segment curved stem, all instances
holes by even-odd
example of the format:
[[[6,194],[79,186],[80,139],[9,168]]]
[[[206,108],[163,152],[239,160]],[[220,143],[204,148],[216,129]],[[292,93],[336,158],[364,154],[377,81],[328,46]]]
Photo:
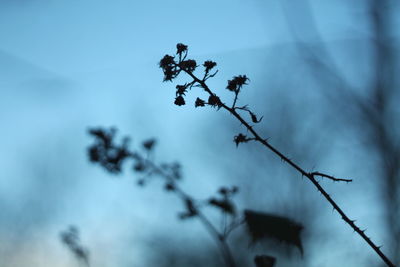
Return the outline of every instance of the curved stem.
[[[220,249],[221,249],[221,253],[223,254],[225,262],[226,262],[227,266],[232,267],[236,267],[232,254],[229,247],[226,242],[222,235],[221,235],[211,223],[201,212],[198,212],[198,216],[200,220],[204,225],[211,235],[212,235]]]
[[[220,250],[227,267],[236,267],[234,259],[226,240],[223,235],[219,233],[217,229],[204,214],[202,211],[196,208],[196,212],[197,216],[206,229],[214,239],[218,246]],[[194,203],[194,199],[185,192],[175,183],[175,179],[158,166],[151,161],[143,159],[154,171],[156,173],[165,178],[174,185],[174,189],[181,199],[188,199]]]

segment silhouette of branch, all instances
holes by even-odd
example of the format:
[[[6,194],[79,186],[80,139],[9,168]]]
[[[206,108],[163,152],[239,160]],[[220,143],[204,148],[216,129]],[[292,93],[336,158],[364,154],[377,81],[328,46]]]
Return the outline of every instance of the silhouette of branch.
[[[195,60],[189,59],[187,60],[180,60],[182,53],[185,53],[185,59],[187,54],[187,46],[182,44],[177,44],[177,51],[176,55],[179,55],[179,60],[175,61],[175,56],[166,55],[161,60],[159,64],[164,73],[164,81],[171,81],[177,77],[182,71],[193,79],[189,84],[181,85],[177,85],[175,104],[179,106],[185,105],[185,101],[184,97],[186,90],[179,90],[179,88],[185,88],[200,87],[209,95],[208,102],[197,98],[195,107],[203,106],[207,105],[219,109],[224,109],[236,118],[247,130],[252,135],[250,138],[242,134],[236,135],[234,141],[236,144],[248,142],[250,139],[258,142],[271,151],[294,169],[301,174],[302,177],[306,177],[340,215],[345,222],[366,241],[369,246],[375,251],[388,266],[395,266],[374,242],[365,234],[365,230],[361,230],[355,223],[355,221],[350,219],[339,206],[325,190],[314,177],[315,175],[305,170],[269,143],[266,138],[262,138],[250,123],[248,122],[238,113],[237,108],[235,108],[237,97],[243,85],[249,80],[245,75],[237,76],[228,81],[227,89],[235,94],[232,106],[229,106],[221,101],[221,99],[210,89],[206,83],[206,78],[201,79],[196,76],[194,72],[198,66]],[[250,112],[252,123],[258,123],[257,116],[246,107],[246,111]],[[206,66],[206,61],[203,65],[205,68],[205,72],[216,66],[216,62],[208,61],[214,63]],[[201,106],[199,104],[201,100]]]
[[[244,218],[242,219],[237,221],[233,221],[231,224],[224,228],[225,229],[222,237],[225,239],[229,236],[230,233],[245,223],[245,219]]]
[[[221,234],[217,229],[211,222],[204,214],[201,210],[193,206],[193,212],[204,226],[209,233],[213,237],[220,249],[227,266],[232,267],[236,266],[233,256],[227,243],[226,242],[226,234]],[[173,191],[177,193],[182,200],[187,203],[195,203],[195,200],[182,189],[179,186],[175,181],[174,177],[171,176],[153,162],[149,160],[145,160],[148,165],[153,169],[155,173],[168,180],[170,188],[174,188]]]
[[[227,242],[230,233],[246,222],[250,235],[254,242],[269,239],[277,241],[282,241],[291,246],[296,246],[303,255],[303,249],[300,236],[303,226],[292,219],[268,213],[256,212],[249,210],[244,210],[243,216],[239,217],[237,215],[236,207],[232,200],[238,191],[237,186],[229,187],[221,187],[218,191],[218,196],[209,198],[205,201],[197,201],[182,189],[177,182],[181,178],[180,165],[176,163],[168,164],[156,164],[152,159],[151,154],[156,142],[153,138],[142,143],[143,148],[145,153],[138,151],[132,151],[128,149],[129,139],[124,138],[120,145],[115,142],[115,129],[106,129],[98,128],[89,130],[90,134],[95,137],[95,141],[88,149],[88,153],[91,161],[100,165],[112,174],[119,174],[122,170],[123,164],[129,160],[133,160],[133,169],[142,175],[138,181],[138,185],[144,186],[148,180],[155,176],[159,177],[165,180],[165,190],[174,193],[181,199],[185,206],[186,211],[179,213],[180,219],[198,218],[205,228],[216,242],[218,247],[225,262],[227,267],[235,267],[236,263]],[[220,231],[200,209],[205,206],[210,206],[215,208],[221,212],[222,216],[222,226]],[[275,258],[268,256],[268,259],[274,259],[274,261],[267,260],[264,265],[271,266],[275,263]],[[236,137],[243,142],[243,137]],[[259,260],[256,261],[260,264],[264,262]],[[229,224],[227,221],[229,217]]]
[[[129,141],[126,137],[120,145],[115,144],[114,137],[116,132],[114,129],[108,130],[97,128],[89,131],[96,139],[94,144],[88,148],[90,159],[93,163],[98,163],[111,173],[117,174],[121,172],[123,163],[130,159],[134,161],[134,171],[144,174],[138,181],[138,185],[143,186],[149,178],[156,176],[160,177],[165,180],[165,190],[176,194],[184,203],[186,210],[179,214],[180,219],[187,219],[197,217],[215,241],[221,252],[223,258],[227,267],[236,267],[235,261],[230,249],[226,241],[228,235],[233,229],[228,230],[226,225],[222,230],[222,234],[214,225],[201,210],[197,201],[182,189],[177,182],[181,177],[180,170],[180,165],[176,163],[159,165],[150,159],[149,155],[152,151],[156,141],[153,138],[142,143],[143,147],[147,155],[136,151],[129,151],[128,146]],[[238,191],[236,187],[229,189],[222,187],[219,192],[224,198],[223,202],[213,197],[206,204],[217,208],[224,214],[234,214],[234,207],[228,199]],[[234,219],[230,226],[238,224]]]
[[[78,261],[84,265],[88,267],[90,266],[89,257],[89,253],[87,249],[83,247],[80,243],[79,233],[77,228],[71,225],[68,229],[60,233],[60,238],[62,243],[66,245],[73,254]]]
[[[335,182],[339,182],[341,181],[346,182],[348,183],[354,181],[351,179],[337,178],[333,176],[318,172],[313,172],[309,174],[313,176],[318,176],[322,177],[327,178]]]

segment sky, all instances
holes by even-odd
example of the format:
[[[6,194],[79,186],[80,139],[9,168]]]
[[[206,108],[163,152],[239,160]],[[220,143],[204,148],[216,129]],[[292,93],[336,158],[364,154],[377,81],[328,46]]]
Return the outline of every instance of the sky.
[[[273,68],[273,62],[267,62],[268,57],[276,47],[284,46],[294,40],[283,13],[284,7],[276,1],[241,0],[201,1],[113,1],[1,0],[0,5],[0,121],[2,125],[0,161],[2,166],[0,178],[0,265],[5,267],[42,266],[66,267],[76,265],[73,259],[59,241],[58,234],[70,224],[78,226],[81,231],[83,243],[88,245],[93,255],[93,266],[142,266],[146,253],[143,245],[149,232],[156,228],[161,232],[171,226],[160,223],[160,215],[174,223],[177,210],[165,212],[166,206],[179,206],[177,201],[164,195],[161,190],[138,190],[129,174],[123,175],[125,179],[114,178],[89,163],[85,151],[91,140],[86,133],[90,126],[116,126],[122,134],[132,136],[134,145],[151,136],[159,139],[159,159],[181,160],[196,181],[204,176],[205,163],[199,163],[199,159],[206,157],[211,162],[221,157],[206,150],[202,129],[218,128],[220,124],[213,111],[198,112],[192,107],[185,107],[184,112],[172,104],[174,97],[173,84],[162,84],[162,74],[156,63],[167,53],[173,53],[177,42],[188,43],[191,55],[203,59],[216,58],[224,71],[215,85],[222,86],[225,80],[242,72],[261,79],[264,75],[261,70]],[[357,19],[339,0],[312,5],[326,41],[345,40],[350,37],[363,38],[369,34],[365,28],[352,28]],[[218,167],[208,167],[210,179],[197,184],[197,193],[202,197],[218,184]],[[197,151],[193,159],[187,158],[188,151]],[[142,203],[163,203],[164,206],[155,204],[147,206]],[[193,142],[193,137],[203,141]]]

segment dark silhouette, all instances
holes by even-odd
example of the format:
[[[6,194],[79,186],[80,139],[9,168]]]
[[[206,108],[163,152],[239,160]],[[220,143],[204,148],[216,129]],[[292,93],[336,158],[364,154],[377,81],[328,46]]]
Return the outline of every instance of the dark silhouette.
[[[75,226],[70,226],[68,229],[60,233],[61,242],[67,246],[68,248],[73,254],[80,264],[81,264],[88,267],[90,266],[89,257],[89,253],[87,249],[83,247],[80,243],[79,231],[78,230]]]
[[[182,201],[184,205],[184,210],[177,215],[182,220],[197,218],[214,239],[227,266],[232,267],[237,266],[236,261],[227,240],[233,231],[245,223],[247,224],[250,235],[254,241],[259,241],[263,239],[272,239],[284,242],[290,245],[297,246],[303,254],[303,249],[300,237],[302,226],[291,219],[271,214],[258,213],[247,210],[243,212],[238,212],[235,204],[233,198],[239,191],[238,187],[222,187],[217,191],[217,195],[202,201],[196,200],[181,188],[178,183],[182,176],[179,163],[167,163],[157,164],[150,159],[154,149],[155,140],[151,139],[143,142],[141,150],[133,151],[128,148],[129,139],[124,138],[120,145],[115,141],[116,129],[108,129],[96,128],[88,131],[95,139],[94,143],[88,149],[89,158],[92,162],[100,165],[111,173],[116,174],[122,172],[124,164],[131,160],[133,164],[133,170],[141,175],[138,181],[138,185],[142,186],[146,185],[151,178],[156,177],[163,179],[164,183],[164,189],[168,192],[175,193]],[[220,212],[223,223],[220,229],[208,218],[203,210],[205,206],[213,207]],[[275,261],[269,261],[269,266],[273,266]]]
[[[365,230],[360,229],[355,223],[355,220],[351,220],[326,191],[316,179],[317,176],[330,179],[334,181],[342,181],[349,182],[352,180],[338,178],[319,172],[307,172],[301,167],[269,143],[267,139],[261,137],[259,133],[254,129],[254,125],[252,125],[243,118],[240,112],[247,112],[251,117],[254,124],[258,122],[254,113],[249,109],[247,105],[243,106],[237,106],[237,99],[243,85],[249,80],[245,75],[235,77],[228,81],[227,90],[234,92],[234,99],[232,105],[228,105],[222,102],[220,98],[210,89],[206,83],[208,79],[215,76],[217,72],[210,74],[210,69],[204,62],[204,74],[201,79],[193,73],[198,66],[195,60],[191,59],[187,59],[188,50],[186,45],[181,44],[177,44],[177,51],[175,56],[165,55],[161,60],[159,64],[164,73],[164,81],[171,81],[177,77],[182,72],[187,74],[192,80],[187,84],[175,86],[177,87],[175,104],[180,106],[185,104],[184,97],[186,90],[195,87],[199,87],[205,91],[209,96],[209,101],[205,104],[213,107],[225,110],[235,117],[246,129],[251,135],[250,137],[241,133],[235,136],[234,141],[237,145],[251,141],[255,141],[261,144],[278,156],[281,160],[289,165],[304,177],[306,177],[339,214],[344,221],[359,235],[360,235],[388,266],[394,266],[390,259],[382,252],[381,247],[377,245],[366,235]],[[176,103],[178,96],[180,100],[178,104]],[[213,68],[217,64],[212,64]]]
[[[246,210],[241,217],[232,198],[238,191],[238,187],[223,187],[219,189],[217,196],[211,197],[204,201],[196,200],[178,186],[178,182],[181,178],[180,165],[176,163],[169,163],[157,164],[150,159],[156,143],[153,138],[142,143],[142,151],[130,151],[128,147],[129,139],[125,137],[120,145],[115,142],[115,129],[108,130],[99,128],[90,130],[90,134],[95,138],[95,142],[88,150],[91,161],[99,164],[111,173],[116,174],[121,173],[125,161],[133,160],[133,170],[141,175],[137,185],[145,186],[152,177],[161,177],[164,181],[164,187],[166,191],[176,193],[183,203],[185,210],[179,213],[179,218],[183,220],[196,217],[205,227],[214,239],[227,266],[237,266],[235,258],[227,241],[229,234],[245,222],[250,236],[254,244],[262,239],[277,240],[298,248],[303,256],[303,245],[300,237],[303,226],[291,219],[277,215]],[[174,103],[178,106],[186,105],[186,93],[194,87],[202,88],[208,95],[207,101],[197,96],[194,106],[199,107],[209,106],[221,110],[226,110],[232,115],[246,128],[247,132],[235,134],[233,141],[237,145],[254,141],[259,143],[271,151],[300,174],[308,179],[346,223],[359,235],[363,238],[388,266],[395,266],[375,243],[344,212],[321,185],[318,178],[330,180],[334,182],[352,183],[352,179],[338,177],[317,171],[307,171],[273,146],[255,130],[255,126],[264,119],[251,110],[248,105],[238,106],[238,98],[243,86],[248,84],[249,78],[245,75],[237,75],[227,82],[226,89],[234,94],[232,104],[228,105],[215,93],[208,86],[206,82],[217,74],[215,62],[208,60],[203,63],[204,73],[200,79],[195,73],[199,66],[195,60],[187,58],[188,54],[188,47],[183,44],[178,44],[175,56],[167,55],[162,58],[159,64],[164,74],[164,81],[172,81],[183,72],[191,78],[190,82],[176,86],[176,94]],[[204,206],[212,207],[220,211],[224,223],[221,229],[215,226],[202,210]],[[253,259],[256,266],[271,266],[275,264],[276,258],[268,255],[260,255]]]
[[[303,254],[303,248],[300,236],[303,226],[287,218],[270,214],[268,214],[247,210],[245,210],[245,220],[254,243],[264,238],[271,238],[279,240],[295,246],[300,250],[301,254]]]

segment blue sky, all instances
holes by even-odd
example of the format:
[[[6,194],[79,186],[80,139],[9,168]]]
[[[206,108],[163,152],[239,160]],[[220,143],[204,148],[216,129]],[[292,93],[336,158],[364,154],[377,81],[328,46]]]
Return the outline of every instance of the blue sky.
[[[259,59],[266,63],[262,50],[290,43],[293,38],[282,13],[283,7],[276,1],[154,1],[93,1],[20,0],[16,1],[0,1],[0,121],[2,125],[0,161],[3,165],[0,177],[0,206],[5,212],[0,213],[0,265],[5,267],[29,265],[63,267],[74,266],[75,262],[58,241],[58,232],[70,224],[75,224],[82,230],[83,242],[89,244],[94,256],[94,266],[126,266],[140,264],[145,252],[141,245],[147,233],[156,227],[162,231],[157,214],[161,214],[174,224],[176,210],[165,212],[165,206],[152,205],[151,209],[140,204],[146,201],[179,207],[178,202],[161,194],[135,188],[133,179],[112,179],[101,170],[88,163],[85,150],[90,141],[86,133],[89,126],[116,126],[124,133],[132,136],[135,144],[152,135],[160,140],[159,159],[182,160],[189,173],[198,173],[192,178],[199,180],[205,174],[199,171],[199,159],[206,157],[211,161],[219,157],[204,149],[204,143],[193,142],[184,136],[199,137],[203,134],[195,129],[220,125],[213,111],[196,112],[193,107],[185,107],[183,112],[172,104],[174,94],[172,84],[162,84],[162,74],[156,63],[164,54],[174,52],[176,42],[188,43],[192,56],[203,59],[216,58],[224,71],[214,85],[223,86],[225,80],[236,74],[245,73],[249,76],[262,78]],[[350,37],[361,38],[368,36],[368,31],[362,27],[352,28],[358,18],[339,1],[328,1],[313,6],[318,21],[323,29],[323,38],[329,41],[344,40]],[[220,184],[217,176],[196,184],[199,195],[206,195]],[[197,156],[187,160],[187,150],[197,151]],[[212,166],[208,171],[216,176],[222,171]],[[236,56],[241,57],[241,62],[234,66]],[[132,245],[132,240],[137,240],[137,245]]]
[[[82,231],[83,243],[91,244],[94,266],[124,266],[126,255],[143,247],[146,231],[158,228],[157,216],[165,207],[155,205],[151,211],[139,204],[145,201],[163,202],[172,200],[137,190],[132,179],[114,180],[87,162],[85,151],[90,139],[85,134],[89,126],[117,126],[127,134],[132,134],[135,141],[165,133],[163,138],[174,150],[184,154],[177,140],[176,128],[191,115],[180,112],[168,100],[174,96],[162,83],[162,75],[156,64],[164,54],[173,51],[178,41],[193,45],[194,54],[204,55],[264,45],[268,42],[263,21],[256,2],[250,4],[239,1],[199,2],[171,1],[17,1],[1,1],[0,6],[0,53],[1,101],[0,116],[3,127],[1,145],[6,152],[0,155],[4,167],[0,178],[2,203],[5,207],[1,221],[2,240],[0,247],[2,266],[74,266],[75,262],[58,240],[58,232],[70,224],[76,224]],[[145,258],[138,251],[133,259],[139,263]],[[174,226],[176,211],[168,217]],[[140,245],[129,246],[132,239],[139,240]],[[175,152],[171,160],[179,160],[179,153]],[[160,118],[159,111],[166,117]],[[242,38],[237,37],[238,30]]]

